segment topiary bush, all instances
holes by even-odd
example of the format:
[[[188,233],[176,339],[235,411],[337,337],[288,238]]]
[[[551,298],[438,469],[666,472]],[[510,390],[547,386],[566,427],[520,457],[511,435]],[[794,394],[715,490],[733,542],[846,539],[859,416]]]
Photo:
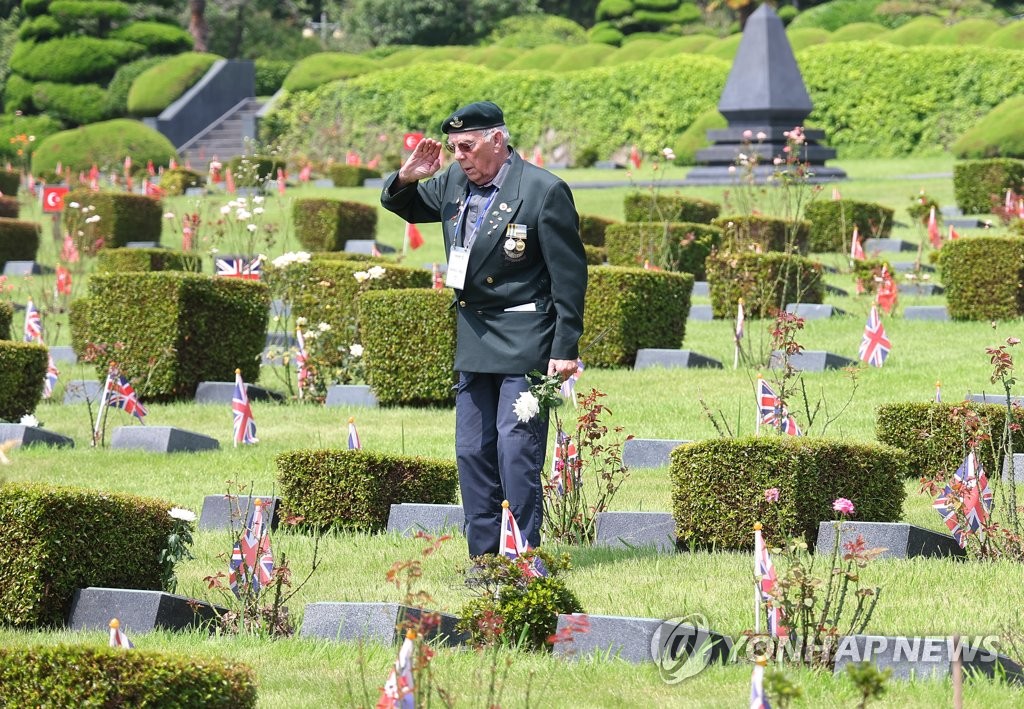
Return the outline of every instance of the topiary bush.
[[[588,267],[588,279],[582,348],[586,347],[585,362],[587,366],[604,367],[631,366],[635,361],[637,350],[644,348],[679,348],[683,342],[694,279],[691,274],[653,271],[607,266]]]
[[[1016,319],[1024,313],[1024,290],[1019,286],[1024,280],[1024,237],[985,236],[964,238],[946,243],[940,252],[939,266],[946,291],[946,305],[950,317],[955,320],[973,320],[980,321]]]
[[[70,125],[78,125],[97,122],[108,117],[108,94],[100,85],[87,83],[73,84],[40,82],[33,85],[32,101],[35,108],[46,112]]]
[[[0,340],[11,340],[11,335],[14,310],[12,302],[4,300],[0,300]]]
[[[980,18],[967,18],[945,27],[931,36],[930,44],[958,46],[977,44],[984,44],[987,40],[1000,27],[997,23],[991,20]]]
[[[297,198],[293,204],[293,220],[297,241],[310,251],[342,251],[348,239],[371,239],[376,237],[377,211],[374,207],[360,203],[329,199],[311,198]]]
[[[96,209],[92,214],[101,217],[93,226],[94,238],[102,239],[104,248],[124,247],[129,241],[146,241],[159,242],[162,229],[163,210],[160,200],[152,197],[119,192],[96,192],[86,189],[75,189],[65,195],[65,205],[74,202],[84,206],[91,206]],[[66,229],[78,228],[79,215],[73,208],[64,211],[64,223]]]
[[[38,250],[40,238],[40,225],[34,222],[23,221],[11,218],[0,218],[0,273],[8,261],[34,261]]]
[[[4,196],[0,190],[0,218],[17,219],[19,215],[19,203],[17,197]],[[2,247],[0,247],[0,251],[2,251]]]
[[[287,60],[276,60],[259,57],[254,60],[255,78],[255,92],[257,96],[271,96],[282,88],[284,80],[293,67],[294,62]]]
[[[126,20],[132,15],[132,9],[127,3],[114,0],[51,0],[48,10],[49,14],[63,21],[95,20],[100,27],[107,27],[110,23]]]
[[[43,379],[47,370],[47,348],[42,345],[17,341],[0,340],[0,420],[18,422],[24,415],[33,413],[38,405],[42,395]],[[8,314],[6,331],[9,336],[12,313]],[[0,318],[0,334],[4,334],[2,318]]]
[[[609,226],[606,232],[607,257],[610,266],[637,267],[649,263],[663,270],[688,273],[698,280],[706,280],[705,259],[712,249],[720,246],[722,233],[720,228],[704,224],[672,222],[660,223],[629,222]]]
[[[603,247],[592,246],[588,244],[584,244],[587,265],[594,266],[607,265],[607,250]]]
[[[966,214],[990,214],[994,198],[1000,202],[1007,189],[1021,190],[1024,180],[1024,160],[1005,158],[995,158],[984,160],[973,160],[957,162],[954,166],[954,197],[959,208]]]
[[[136,390],[143,399],[162,401],[192,398],[200,381],[232,381],[237,367],[246,381],[256,381],[259,375],[260,357],[264,347],[270,300],[268,285],[258,281],[212,277],[174,271],[142,273],[95,273],[89,281],[89,296],[72,301],[70,317],[72,344],[81,360],[89,345],[106,347],[116,357],[121,372],[136,384]],[[108,358],[101,356],[97,362],[97,375],[105,376]]]
[[[187,189],[193,187],[204,187],[206,182],[206,176],[195,171],[181,167],[172,169],[168,169],[163,172],[160,178],[160,187],[163,191],[165,195],[174,196],[185,194]]]
[[[952,147],[952,152],[960,159],[979,159],[1001,157],[1024,158],[1024,95],[1019,95],[1008,99],[994,108],[958,138]]]
[[[708,131],[727,128],[728,122],[717,109],[713,108],[700,116],[678,137],[674,144],[673,151],[676,156],[673,164],[681,166],[697,165],[696,153],[712,144],[707,135]]]
[[[227,168],[231,170],[235,183],[241,187],[254,187],[261,188],[267,180],[277,179],[278,170],[286,170],[286,162],[281,159],[263,156],[237,156],[228,161]]]
[[[308,91],[330,82],[354,77],[372,70],[373,62],[361,56],[337,52],[324,52],[308,56],[295,63],[283,81],[282,87],[289,92]]]
[[[34,111],[32,100],[33,86],[31,82],[16,74],[9,74],[4,85],[3,102],[4,109],[9,113],[15,113],[19,111],[25,113]]]
[[[738,300],[743,297],[746,316],[759,318],[772,316],[789,303],[823,303],[824,283],[821,265],[799,255],[776,252],[767,253],[715,251],[706,258],[706,266],[712,310],[715,318],[730,318],[735,316]]]
[[[0,525],[5,531],[5,544],[0,545],[0,568],[4,569],[5,582],[0,585],[0,624],[21,628],[62,625],[76,589],[94,587],[161,590],[160,552],[165,546],[175,521],[167,514],[172,505],[161,500],[114,493],[38,484],[10,483],[0,486]]]
[[[880,204],[844,199],[842,200],[817,200],[810,203],[804,208],[804,216],[811,224],[809,235],[809,251],[817,253],[834,252],[849,252],[849,242],[855,225],[862,239],[871,237],[888,238],[891,234],[894,210]]]
[[[184,271],[201,273],[202,258],[196,254],[160,248],[107,248],[97,253],[96,272],[107,273],[164,271]]]
[[[107,114],[113,117],[121,117],[128,114],[127,102],[130,89],[136,78],[149,69],[165,61],[167,57],[163,56],[152,56],[139,59],[119,67],[117,71],[107,87],[106,106]]]
[[[121,27],[110,34],[111,38],[133,42],[144,46],[149,54],[156,55],[171,55],[186,52],[192,49],[194,42],[192,35],[186,29],[173,25],[159,22],[139,21]]]
[[[677,194],[670,195],[661,193],[630,192],[624,198],[625,222],[686,222],[708,224],[719,215],[720,205],[701,198],[688,197]]]
[[[875,9],[883,0],[832,0],[827,3],[806,9],[798,14],[789,25],[790,28],[814,27],[833,32],[846,25],[858,22],[872,22],[875,18]]]
[[[605,234],[608,227],[619,222],[614,220],[594,215],[580,214],[580,233],[581,239],[585,245],[600,247],[604,246],[605,242]]]
[[[451,306],[453,294],[450,290],[408,288],[404,289],[369,291],[360,295],[358,302],[361,343],[364,347],[364,357],[367,379],[380,404],[399,406],[450,406],[454,404],[454,386],[457,380],[454,370],[456,335],[455,313]]]
[[[893,30],[882,38],[885,42],[905,47],[925,45],[930,43],[933,37],[945,27],[941,19],[931,16],[919,16]]]
[[[18,38],[23,41],[46,41],[62,34],[63,29],[59,21],[54,17],[47,15],[42,15],[37,17],[28,19],[21,24],[18,29]]]
[[[380,171],[363,166],[339,164],[333,164],[328,167],[327,172],[333,182],[335,187],[362,187],[365,180],[382,177]]]
[[[143,650],[124,651],[112,648],[73,646],[39,646],[0,649],[0,703],[13,706],[119,706],[206,707],[221,709],[246,709],[257,706],[257,686],[255,673],[246,665],[219,659],[198,658]]]
[[[788,535],[799,536],[811,547],[816,543],[819,523],[837,517],[831,506],[835,498],[844,497],[855,503],[857,521],[893,522],[900,521],[905,493],[903,483],[909,469],[907,456],[902,450],[882,445],[770,434],[760,437],[710,439],[677,447],[671,454],[672,503],[678,545],[719,550],[747,550],[753,547],[753,524],[760,521],[769,543],[783,544]],[[779,488],[779,501],[771,505],[765,501],[765,490]]]
[[[884,41],[885,34],[888,34],[888,30],[881,25],[873,22],[856,22],[842,27],[831,33],[828,39],[829,42],[881,41]]]
[[[85,36],[62,37],[41,43],[27,43],[20,46],[25,48],[12,54],[10,65],[12,71],[32,81],[47,81],[72,84],[77,83],[107,83],[113,76],[119,66],[141,56],[146,49],[139,44],[112,39],[103,39]]]
[[[728,215],[714,218],[711,223],[723,229],[723,241],[729,250],[737,250],[752,249],[764,252],[770,251],[785,252],[794,251],[805,256],[809,251],[811,223],[805,220],[794,222],[789,220],[761,215]]]
[[[996,48],[1017,50],[1024,46],[1024,24],[1017,22],[1011,22],[989,35],[985,42],[987,46]]]
[[[20,173],[14,170],[0,170],[0,194],[11,198],[15,198],[20,188],[21,178]]]
[[[220,56],[208,53],[186,52],[169,58],[145,71],[136,78],[128,92],[127,103],[128,112],[134,116],[157,116],[200,80],[216,62],[222,60]]]
[[[84,126],[54,134],[37,143],[32,159],[32,170],[34,174],[53,173],[59,162],[74,171],[88,170],[94,163],[101,168],[121,169],[125,155],[130,155],[137,164],[144,164],[150,159],[156,164],[163,164],[177,152],[168,139],[155,130],[137,121],[126,119],[114,119]]]
[[[285,505],[291,514],[303,516],[304,524],[314,528],[369,532],[385,531],[391,505],[405,503],[451,504],[456,501],[458,474],[454,461],[405,456],[362,450],[340,450],[319,449],[287,451],[276,456],[277,478]]]

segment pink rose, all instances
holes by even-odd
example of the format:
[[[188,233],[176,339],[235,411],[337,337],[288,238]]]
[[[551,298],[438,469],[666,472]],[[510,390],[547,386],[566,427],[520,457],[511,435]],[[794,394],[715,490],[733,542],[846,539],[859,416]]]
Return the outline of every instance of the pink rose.
[[[849,499],[843,498],[837,498],[833,503],[833,510],[846,515],[852,515],[855,511],[855,506]]]

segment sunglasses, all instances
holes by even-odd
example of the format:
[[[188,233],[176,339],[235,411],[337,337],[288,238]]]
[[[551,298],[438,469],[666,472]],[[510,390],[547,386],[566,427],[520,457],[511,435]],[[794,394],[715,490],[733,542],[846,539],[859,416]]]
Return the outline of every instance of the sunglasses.
[[[455,153],[457,150],[465,154],[471,152],[476,146],[480,142],[481,138],[470,141],[460,141],[454,144],[447,141],[444,144],[445,149],[450,153]]]

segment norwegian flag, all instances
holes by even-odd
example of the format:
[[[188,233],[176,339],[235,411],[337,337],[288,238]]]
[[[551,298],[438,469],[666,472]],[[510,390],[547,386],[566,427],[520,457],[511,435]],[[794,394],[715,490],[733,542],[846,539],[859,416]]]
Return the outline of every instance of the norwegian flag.
[[[305,345],[305,339],[301,327],[296,327],[297,354],[295,359],[297,367],[297,379],[299,394],[300,398],[308,382],[310,373],[308,366],[308,355]]]
[[[561,396],[572,404],[574,408],[578,405],[575,389],[575,385],[582,374],[585,368],[581,359],[577,359],[577,366],[576,371],[562,382],[560,389]]]
[[[862,341],[859,348],[859,358],[873,367],[881,367],[891,351],[892,343],[887,337],[876,306],[872,306],[869,313]]]
[[[405,227],[405,242],[411,250],[419,249],[424,243],[424,239],[416,224],[407,223]]]
[[[757,395],[758,411],[758,419],[756,429],[759,433],[761,425],[771,426],[791,436],[798,436],[803,435],[795,419],[782,404],[778,396],[762,376],[758,375]]]
[[[777,576],[767,548],[764,542],[759,523],[755,527],[754,571],[755,581],[755,616],[756,622],[755,632],[760,632],[759,620],[762,604],[766,607],[766,624],[768,634],[773,637],[788,637],[788,629],[781,624],[783,614],[781,606],[776,603],[775,593],[777,584]]]
[[[361,450],[361,441],[355,425],[355,420],[353,416],[348,419],[348,450]]]
[[[432,263],[432,286],[434,290],[442,290],[444,287],[444,280],[436,263]]]
[[[231,278],[239,278],[249,280],[259,280],[261,275],[262,257],[257,257],[251,261],[244,258],[217,258],[215,262],[216,266],[216,275],[220,277]]]
[[[749,705],[750,709],[770,709],[770,704],[763,688],[764,660],[758,660],[755,664],[752,673],[750,699]]]
[[[882,268],[882,273],[876,294],[876,303],[880,307],[889,315],[896,305],[898,298],[898,289],[891,275],[884,264]]]
[[[855,224],[853,231],[851,242],[851,247],[850,256],[852,260],[865,260],[865,254],[860,240],[858,228]]]
[[[48,360],[47,371],[44,376],[43,387],[43,398],[47,399],[51,398],[60,374],[51,353],[48,350]]]
[[[23,335],[24,342],[35,342],[42,343],[42,334],[41,315],[31,299],[29,299],[26,306]]]
[[[509,507],[509,503],[506,499],[502,504],[501,532],[499,546],[499,553],[510,559],[517,560],[525,553],[531,551],[530,545],[522,534],[514,517]],[[530,563],[521,562],[521,568],[528,578],[547,576],[547,571],[539,558],[534,557]]]
[[[579,468],[578,463],[578,453],[575,443],[571,437],[560,429],[556,435],[552,464],[551,482],[559,496],[564,495],[567,490],[571,489],[578,483],[577,476]]]
[[[380,709],[415,709],[413,666],[414,642],[416,635],[414,630],[408,630],[394,666],[391,670],[376,707]]]
[[[977,533],[987,521],[993,504],[993,495],[987,476],[972,449],[954,475],[953,484],[947,484],[943,492],[932,505],[940,515],[959,545],[964,549],[967,545],[968,529],[960,525],[965,522],[971,532]]]
[[[110,633],[109,640],[109,647],[114,648],[134,649],[134,645],[130,640],[125,633],[120,630],[120,622],[115,618],[109,622]]]
[[[141,423],[148,412],[139,399],[129,380],[121,374],[115,367],[111,367],[108,373],[106,405],[122,409],[126,412],[137,417]]]
[[[629,157],[630,161],[635,169],[640,169],[642,162],[640,154],[638,149],[636,145],[633,145],[631,148]]]
[[[942,245],[941,236],[938,227],[935,205],[933,205],[930,210],[927,226],[927,230],[930,241],[932,245],[935,249],[940,249]]]
[[[236,448],[239,443],[250,444],[257,443],[256,432],[256,427],[247,393],[247,387],[242,379],[240,369],[236,369],[235,388],[232,401],[233,423],[233,441]]]

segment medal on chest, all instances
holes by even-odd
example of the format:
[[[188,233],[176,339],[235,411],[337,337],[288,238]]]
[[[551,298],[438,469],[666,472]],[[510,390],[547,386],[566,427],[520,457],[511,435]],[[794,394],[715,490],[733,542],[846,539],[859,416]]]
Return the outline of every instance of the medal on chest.
[[[503,250],[506,260],[515,262],[520,260],[525,256],[527,233],[527,226],[524,224],[509,223],[506,228],[505,239],[503,243]]]

